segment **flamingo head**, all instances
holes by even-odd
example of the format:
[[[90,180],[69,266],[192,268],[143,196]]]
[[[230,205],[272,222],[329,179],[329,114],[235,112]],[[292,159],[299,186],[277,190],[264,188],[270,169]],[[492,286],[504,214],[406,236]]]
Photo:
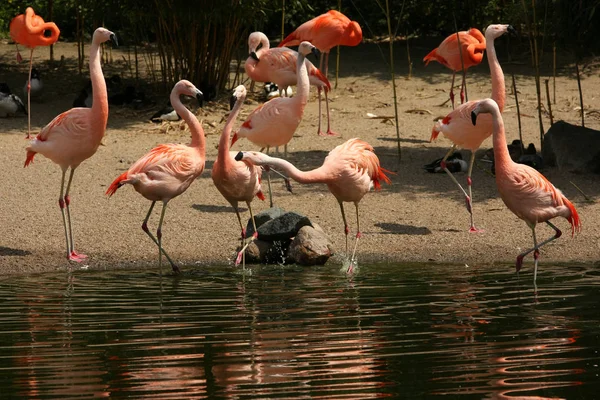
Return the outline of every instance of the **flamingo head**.
[[[115,33],[102,27],[98,27],[95,31],[92,39],[93,43],[100,44],[108,41],[112,41],[115,46],[118,46],[118,42]]]
[[[235,157],[235,161],[245,161],[257,166],[268,165],[269,161],[271,157],[263,153],[254,151],[240,151]]]
[[[499,113],[499,109],[497,104],[492,98],[488,98],[478,102],[474,108],[471,113],[471,119],[474,126],[476,125],[477,118],[480,113],[491,113],[495,108]]]
[[[239,102],[243,102],[245,99],[247,91],[244,85],[238,85],[234,90],[230,99],[230,110],[234,108],[235,104],[239,101]]]
[[[198,101],[200,106],[202,106],[203,97],[203,93],[198,89],[190,82],[186,80],[180,80],[174,87],[171,94],[180,95],[186,95],[191,97],[195,97]]]
[[[359,24],[355,21],[351,21],[346,28],[344,32],[344,36],[341,44],[348,46],[355,46],[359,44],[362,40],[363,36],[362,34],[362,30]]]
[[[305,57],[309,55],[310,53],[314,54],[318,59],[319,55],[319,52],[317,48],[309,42],[307,41],[303,41],[299,46],[297,51]]]
[[[515,28],[511,25],[503,24],[494,24],[488,26],[485,31],[486,40],[493,40],[507,33],[508,33],[512,36],[516,36],[517,32]]]
[[[249,54],[252,58],[252,54],[259,50],[259,46],[263,49],[269,49],[270,47],[269,41],[267,37],[264,33],[260,32],[254,32],[249,35],[248,42],[248,48]],[[257,61],[259,59],[255,58]]]

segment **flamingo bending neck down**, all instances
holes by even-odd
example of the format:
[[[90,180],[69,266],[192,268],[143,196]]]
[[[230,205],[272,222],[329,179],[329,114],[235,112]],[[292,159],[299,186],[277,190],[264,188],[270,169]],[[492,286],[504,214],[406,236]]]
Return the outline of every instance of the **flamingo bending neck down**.
[[[459,106],[440,121],[437,121],[432,130],[430,141],[436,140],[440,132],[453,142],[453,147],[447,152],[440,165],[464,194],[467,209],[470,215],[470,232],[481,232],[475,227],[472,206],[472,181],[471,177],[476,153],[483,141],[492,134],[492,118],[488,115],[483,115],[476,127],[472,125],[470,119],[470,114],[477,102],[470,101]],[[489,64],[492,84],[492,97],[497,103],[501,112],[504,108],[505,98],[505,87],[504,74],[498,61],[494,45],[495,39],[506,33],[517,33],[511,25],[489,25],[485,31],[487,55]],[[454,151],[457,147],[470,150],[471,154],[467,178],[468,193],[460,184],[446,166],[446,160]]]
[[[254,233],[250,242],[257,238],[257,231],[251,204],[255,196],[264,201],[265,198],[261,190],[260,177],[262,169],[248,162],[234,160],[237,152],[230,152],[230,135],[236,118],[246,98],[246,88],[240,84],[234,91],[231,100],[234,105],[227,120],[219,141],[218,154],[213,166],[211,175],[214,183],[218,190],[233,207],[235,211],[241,228],[242,248],[236,260],[236,266],[242,258],[245,266],[245,262],[246,234],[246,230],[242,222],[238,206],[239,201],[246,201],[254,229]]]
[[[261,32],[254,32],[250,34],[248,41],[249,51],[249,56],[244,65],[246,73],[253,81],[262,82],[272,82],[276,84],[282,97],[287,93],[287,87],[297,84],[297,63],[298,53],[295,51],[286,47],[270,48],[270,43],[266,35]],[[318,135],[323,136],[321,129],[321,91],[323,90],[325,97],[327,116],[327,131],[326,135],[337,135],[331,130],[328,93],[331,89],[331,85],[325,76],[307,59],[305,59],[310,85],[317,87],[319,104],[319,114]],[[259,45],[262,47],[258,50]]]
[[[305,59],[308,54],[317,52],[317,48],[308,42],[302,42],[299,47],[296,66],[297,86],[297,92],[295,96],[290,98],[277,97],[261,105],[250,114],[237,132],[233,135],[231,146],[240,138],[246,138],[262,148],[266,148],[267,154],[270,147],[282,146],[287,144],[291,139],[302,119],[309,94],[309,81]],[[268,182],[270,206],[273,206],[270,178],[269,173],[267,176]]]
[[[486,99],[478,102],[472,110],[471,115],[473,125],[478,125],[481,113],[489,114],[493,122],[493,144],[497,187],[503,201],[506,205],[516,216],[525,221],[532,231],[534,247],[518,255],[516,263],[517,273],[520,269],[525,256],[533,251],[535,263],[534,272],[534,282],[536,282],[539,250],[542,246],[560,237],[562,232],[549,220],[556,217],[564,217],[570,222],[572,234],[581,230],[581,222],[578,214],[573,204],[539,172],[530,166],[513,162],[508,151],[503,121],[499,107],[493,99]],[[535,229],[536,223],[545,222],[555,231],[555,235],[548,239],[538,243],[536,238]]]
[[[108,104],[106,87],[100,63],[100,44],[111,39],[116,45],[116,38],[113,32],[103,28],[97,28],[93,35],[89,62],[90,76],[94,92],[94,103],[92,108],[73,108],[55,117],[28,145],[25,167],[32,163],[36,153],[40,153],[60,166],[62,170],[62,175],[59,202],[65,233],[67,252],[67,258],[72,261],[80,262],[88,257],[83,254],[77,253],[74,248],[70,210],[70,189],[75,169],[85,160],[95,154],[105,133],[108,116]],[[70,174],[65,191],[65,182],[66,172],[70,167]]]
[[[192,139],[190,145],[176,144],[161,144],[136,161],[130,168],[114,180],[105,193],[111,197],[118,188],[126,184],[131,184],[137,192],[152,202],[142,225],[144,231],[158,247],[159,267],[162,267],[162,254],[166,257],[175,273],[180,273],[179,269],[162,247],[162,225],[167,205],[170,200],[185,192],[195,179],[203,172],[205,164],[205,138],[203,129],[196,116],[183,105],[180,99],[181,94],[197,98],[201,105],[203,93],[187,80],[180,80],[171,91],[170,100],[177,113],[183,118],[190,128]],[[155,238],[146,225],[157,201],[161,201],[163,205]]]
[[[480,64],[483,58],[483,53],[486,48],[486,39],[477,28],[472,28],[468,31],[461,31],[450,35],[437,47],[424,57],[423,61],[428,65],[430,61],[437,61],[453,71],[451,87],[449,95],[454,110],[454,94],[453,90],[456,72],[462,70],[464,65],[465,72],[470,67]],[[464,103],[465,96],[464,92],[466,85],[463,74],[460,94],[461,104]]]
[[[392,183],[386,174],[390,172],[382,168],[372,146],[364,141],[354,138],[334,148],[325,159],[322,166],[310,171],[301,171],[292,164],[285,160],[273,157],[257,152],[239,152],[235,160],[246,160],[255,165],[268,166],[280,169],[291,178],[300,183],[325,183],[340,205],[344,226],[344,232],[346,236],[346,254],[348,254],[348,239],[349,229],[344,211],[343,202],[353,202],[356,208],[357,228],[355,245],[347,272],[351,272],[356,261],[355,256],[358,244],[358,240],[361,236],[358,205],[365,194],[373,187],[379,191],[381,182]]]

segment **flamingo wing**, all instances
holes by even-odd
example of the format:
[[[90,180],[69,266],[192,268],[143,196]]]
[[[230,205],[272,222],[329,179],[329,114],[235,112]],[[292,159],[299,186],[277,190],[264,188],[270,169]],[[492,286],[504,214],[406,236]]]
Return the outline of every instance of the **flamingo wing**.
[[[438,137],[439,133],[442,133],[455,144],[461,148],[471,150],[476,150],[480,147],[482,142],[492,134],[492,117],[488,114],[479,114],[476,125],[472,125],[471,113],[474,109],[478,101],[469,101],[457,107],[444,118],[436,122],[432,130],[430,141],[434,140]]]
[[[196,150],[188,146],[179,144],[161,144],[154,148],[131,166],[128,171],[129,176],[141,173],[148,175],[155,173],[168,174],[181,180],[185,180],[192,175],[199,175],[202,171],[204,167],[203,160],[192,153]]]
[[[248,117],[241,127],[238,133],[240,136],[245,137],[254,133],[270,130],[275,134],[278,134],[277,129],[273,129],[273,127],[284,125],[288,125],[291,117],[293,120],[294,109],[289,106],[291,99],[289,98],[275,98],[256,108]],[[300,118],[299,116],[297,119],[299,124]]]
[[[67,136],[73,138],[79,138],[89,136],[91,109],[85,108],[73,108],[56,116],[50,123],[45,126],[37,136],[37,140],[44,141],[61,136]]]

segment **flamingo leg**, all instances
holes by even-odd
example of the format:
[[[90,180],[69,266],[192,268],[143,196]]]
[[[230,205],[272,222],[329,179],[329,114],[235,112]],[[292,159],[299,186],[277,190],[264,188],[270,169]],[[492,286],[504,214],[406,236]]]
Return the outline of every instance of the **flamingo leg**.
[[[324,54],[324,53],[321,52],[319,60],[319,70],[321,70],[322,72],[323,68]]]
[[[328,100],[328,90],[326,89],[324,89],[325,98],[327,115],[327,120],[328,118],[327,125],[327,135],[330,136],[337,136],[337,133],[333,132],[331,129],[330,124],[330,112]],[[320,97],[319,95],[319,99],[320,101]]]
[[[343,202],[340,201],[339,203],[341,211],[344,224],[344,231],[346,238],[346,257],[348,254],[348,240],[349,228],[347,222],[343,205]]]
[[[270,169],[267,169],[267,178],[269,193],[269,198],[270,206],[272,209],[273,205],[272,192],[271,184]],[[266,151],[267,156],[269,153],[269,146],[267,146]]]
[[[237,218],[241,229],[241,233],[242,249],[246,250],[245,249],[246,230],[242,222],[241,216],[239,212],[238,205],[236,204],[232,204],[236,213]],[[244,269],[245,267],[245,252],[240,251],[236,259],[236,267],[239,263],[240,259],[240,255],[241,255],[241,259],[243,266]]]
[[[465,75],[463,74],[462,82],[461,87],[460,96],[461,100],[461,104],[462,104],[466,101],[465,100],[469,101],[468,100],[466,97],[466,92],[467,94],[466,88],[466,84]]]
[[[456,72],[454,70],[453,72],[451,85],[450,92],[449,96],[452,104],[452,108],[455,109],[454,98],[455,97],[454,94],[453,89],[455,80],[455,76]]]
[[[325,76],[327,79],[328,75],[328,68],[329,60],[328,62],[329,56],[329,52],[328,50],[325,54]]]
[[[356,262],[355,256],[358,245],[359,240],[361,237],[360,227],[359,220],[359,212],[358,203],[355,203],[356,212],[357,226],[357,230],[354,249],[352,255],[350,265],[348,269],[348,272],[352,272],[354,263]]]
[[[324,135],[321,129],[321,113],[322,115],[321,106],[321,93],[322,89],[321,87],[317,87],[318,99],[318,116],[319,114],[318,121],[318,135],[320,136],[324,136]]]
[[[467,207],[470,214],[470,218],[471,224],[469,231],[473,233],[483,232],[483,230],[476,228],[474,224],[474,219],[472,205],[472,171],[475,159],[475,153],[476,152],[472,151],[469,166],[467,179],[468,191],[468,195],[466,199]]]
[[[72,229],[72,225],[70,213],[70,198],[69,194],[75,168],[71,168],[71,169],[66,189],[64,197],[64,203],[66,207],[66,211],[68,226],[69,238],[71,246],[70,249],[70,255],[71,259],[75,261],[80,262],[88,257],[84,254],[77,253],[74,249],[74,243]]]
[[[30,103],[30,99],[31,79],[32,67],[33,51],[33,47],[30,51],[29,73],[27,85],[27,93],[28,97],[27,101],[28,107],[27,106],[28,122],[28,132],[26,138],[26,139],[30,139],[31,133],[31,126],[30,109],[31,111]]]
[[[252,236],[249,241],[245,244],[238,254],[236,261],[236,265],[239,265],[239,262],[240,258],[245,256],[245,251],[248,246],[255,240],[257,239],[258,235],[258,234],[256,226],[255,221],[250,202],[247,202],[248,208],[250,213],[253,226],[254,232]],[[245,267],[245,263],[244,264],[244,268]],[[245,262],[245,257],[244,261]]]
[[[534,247],[518,255],[516,263],[516,267],[517,273],[521,269],[524,257],[533,251],[534,253],[535,266],[534,269],[534,282],[536,281],[537,273],[537,267],[539,255],[539,249],[543,246],[549,243],[554,240],[558,239],[562,234],[562,232],[555,225],[548,221],[545,222],[556,232],[553,236],[545,240],[538,244],[537,243],[535,232],[535,225],[531,226],[534,243]]]
[[[147,224],[148,221],[152,211],[155,205],[156,201],[153,201],[149,209],[142,225],[142,228],[145,233],[151,238],[154,243],[158,246],[158,242],[157,240],[148,229]],[[176,264],[175,264],[169,256],[164,249],[162,249],[162,253],[167,259],[171,265],[172,269],[176,272],[179,273],[180,271]]]
[[[470,205],[471,203],[469,194],[468,194],[462,186],[448,169],[446,165],[446,161],[449,156],[453,153],[457,146],[453,145],[452,147],[445,156],[441,162],[440,165],[444,170],[450,177],[454,183],[458,186],[463,193],[465,197],[468,211],[471,213],[471,217],[472,219],[472,211]],[[473,227],[473,223],[471,219],[471,227]]]
[[[59,206],[61,211],[65,236],[67,252],[67,259],[71,260],[71,251],[68,232],[66,219],[65,212],[64,191],[65,179],[66,173],[66,169],[62,170],[61,186],[59,200]],[[77,261],[76,259],[72,261]]]
[[[158,243],[158,247],[159,253],[158,251],[159,261],[159,267],[162,271],[162,256],[163,252],[162,245],[162,226],[166,209],[168,203],[167,201],[163,201],[163,206],[162,208],[158,226],[156,236]],[[180,272],[175,270],[174,268],[174,272]]]

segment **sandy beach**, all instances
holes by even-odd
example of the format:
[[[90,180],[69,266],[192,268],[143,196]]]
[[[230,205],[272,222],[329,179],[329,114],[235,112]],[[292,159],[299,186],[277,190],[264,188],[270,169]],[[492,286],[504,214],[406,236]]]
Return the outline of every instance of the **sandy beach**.
[[[387,44],[364,43],[354,48],[342,48],[339,86],[331,93],[332,123],[338,137],[317,137],[318,104],[314,87],[302,121],[289,147],[287,159],[303,170],[320,166],[328,151],[350,138],[359,137],[373,145],[383,167],[395,173],[382,191],[369,193],[360,204],[362,237],[359,248],[361,263],[374,261],[456,263],[487,265],[513,263],[519,251],[533,246],[530,229],[505,207],[497,192],[494,178],[481,158],[493,143],[487,138],[478,154],[473,176],[474,213],[476,225],[486,230],[482,233],[469,234],[469,217],[462,194],[446,174],[428,174],[422,166],[444,155],[452,143],[441,136],[434,144],[429,141],[434,118],[449,113],[448,90],[452,73],[436,62],[425,67],[420,59],[430,50],[425,43],[413,44],[411,55],[414,63],[411,80],[406,79],[408,71],[405,49],[397,45],[397,89],[402,158],[398,160],[391,79],[381,53],[387,54]],[[175,124],[171,129],[147,122],[153,111],[112,106],[103,147],[77,169],[71,193],[76,249],[88,255],[89,261],[72,268],[107,269],[140,267],[157,268],[157,249],[140,228],[150,203],[126,185],[110,199],[103,195],[111,181],[156,144],[170,142],[188,143],[190,133]],[[0,267],[3,274],[28,274],[66,268],[64,236],[58,204],[60,168],[39,154],[32,165],[24,169],[27,123],[26,117],[0,119],[0,166],[2,171],[0,213]],[[213,185],[210,174],[228,107],[229,93],[221,93],[217,101],[210,102],[196,113],[206,132],[207,148],[205,171],[189,190],[169,203],[163,228],[163,246],[184,270],[203,265],[232,263],[240,232],[234,211]],[[572,238],[568,220],[556,218],[555,222],[565,235],[541,250],[541,270],[546,262],[600,262],[600,177],[590,174],[575,174],[546,167],[542,173],[574,203],[583,222],[582,232]],[[62,111],[68,110],[88,75],[80,77],[74,69],[77,49],[75,43],[58,43],[54,57],[68,61],[58,68],[47,68],[47,49],[37,49],[34,59],[42,71],[45,87],[42,100],[31,105],[32,131],[36,133]],[[294,194],[286,192],[281,179],[276,178],[273,185],[275,205],[304,214],[319,224],[330,237],[338,254],[328,262],[339,263],[344,249],[343,225],[337,202],[324,185],[300,185],[293,182]],[[504,115],[508,142],[518,137],[518,122],[509,74],[514,73],[517,81],[525,145],[533,141],[539,149],[539,137],[534,76],[527,54],[509,63],[504,40],[499,40],[499,58],[506,74],[507,100]],[[556,80],[556,103],[552,105],[554,119],[580,125],[578,88],[573,64],[561,63]],[[583,67],[582,81],[587,127],[600,130],[600,60],[588,60]],[[27,65],[16,65],[13,45],[0,44],[0,82],[7,82],[19,96],[26,78]],[[482,64],[467,71],[469,100],[488,97],[492,91],[486,58]],[[105,67],[105,75],[120,73],[125,82],[133,82],[119,55],[125,49],[114,49],[114,63]],[[236,126],[262,101],[262,84],[257,84],[242,110]],[[244,138],[236,143],[233,150],[259,150]],[[545,224],[537,227],[540,241],[554,234]],[[351,231],[356,229],[353,204],[346,205]],[[256,212],[268,208],[268,201],[254,200],[253,207]],[[155,230],[159,214],[156,210],[148,225]],[[523,268],[530,274],[533,258],[527,257]],[[552,72],[546,65],[542,72],[546,79]],[[466,173],[459,173],[456,178],[464,184]],[[335,69],[333,60],[329,71],[332,82]],[[371,120],[366,113],[387,117]],[[550,125],[547,114],[543,117],[546,131]],[[468,159],[470,152],[462,151],[463,158]]]

